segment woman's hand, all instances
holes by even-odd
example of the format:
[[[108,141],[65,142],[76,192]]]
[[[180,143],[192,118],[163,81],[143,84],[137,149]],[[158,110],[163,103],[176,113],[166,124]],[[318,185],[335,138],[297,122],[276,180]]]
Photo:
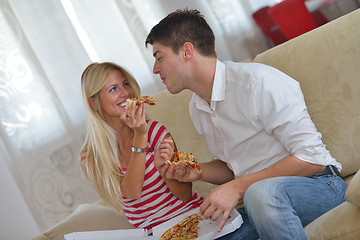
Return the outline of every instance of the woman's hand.
[[[164,180],[166,184],[170,190],[176,197],[185,202],[186,202],[191,198],[192,194],[192,183],[181,183],[177,181],[172,178],[165,178],[166,171],[162,171],[169,166],[165,162],[172,159],[174,155],[174,151],[177,151],[176,145],[171,136],[168,133],[164,138],[155,152],[154,161],[155,166]],[[173,164],[171,167],[174,168]]]
[[[155,167],[159,170],[160,169],[164,166],[166,161],[170,160],[171,161],[174,155],[175,145],[173,140],[171,136],[167,137],[165,137],[159,146],[155,153],[154,160]]]
[[[143,103],[137,108],[135,103],[132,103],[132,104],[129,111],[128,105],[124,107],[124,112],[121,114],[120,119],[128,126],[132,129],[134,130],[135,134],[141,135],[142,134],[146,134],[148,129],[148,126],[146,122],[145,115],[145,104]]]

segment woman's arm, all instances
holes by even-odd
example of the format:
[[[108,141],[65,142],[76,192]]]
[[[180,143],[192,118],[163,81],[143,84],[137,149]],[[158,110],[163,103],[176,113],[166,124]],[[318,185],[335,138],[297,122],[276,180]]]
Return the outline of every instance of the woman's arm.
[[[141,197],[142,192],[142,188],[144,180],[145,172],[146,152],[140,153],[131,152],[130,159],[125,175],[121,179],[121,191],[123,196],[130,199],[137,199]],[[147,133],[142,135],[138,134],[134,134],[133,145],[134,147],[143,148],[147,147]]]
[[[122,195],[127,198],[133,199],[137,199],[141,197],[142,193],[142,188],[144,180],[145,173],[146,151],[142,153],[131,152],[130,156],[130,160],[127,167],[126,174],[120,178],[120,183]],[[147,123],[145,119],[145,109],[144,104],[141,104],[137,110],[135,110],[135,106],[132,106],[127,117],[127,107],[121,117],[121,120],[134,130],[134,135],[132,141],[132,146],[138,148],[146,148],[148,140],[148,127]]]
[[[166,161],[172,159],[174,154],[174,151],[177,151],[177,147],[170,134],[168,133],[164,138],[159,147],[156,151],[155,156],[155,165],[171,192],[178,198],[183,201],[186,202],[191,198],[192,194],[192,183],[190,182],[186,183],[177,181],[178,180],[172,179],[167,179],[163,171],[159,170],[164,166],[165,162]]]

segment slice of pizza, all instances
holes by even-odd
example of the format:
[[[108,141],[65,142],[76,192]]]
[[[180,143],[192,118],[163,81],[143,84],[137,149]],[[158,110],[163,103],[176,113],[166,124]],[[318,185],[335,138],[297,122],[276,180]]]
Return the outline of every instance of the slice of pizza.
[[[199,213],[188,216],[177,224],[170,228],[161,236],[161,240],[172,240],[176,239],[177,240],[181,240],[196,239],[198,236],[198,229],[199,221],[201,220],[201,216],[200,213]]]
[[[131,99],[130,98],[126,100],[127,101],[122,104],[122,106],[123,106],[127,105],[130,109],[130,107],[134,101],[137,107],[138,106],[143,103],[145,103],[149,105],[156,105],[155,101],[152,97],[148,96],[142,96],[140,97],[135,97]]]
[[[166,164],[171,165],[175,165],[175,169],[179,168],[181,165],[183,163],[188,166],[199,174],[201,173],[200,165],[195,156],[190,153],[184,152],[175,152],[174,155],[173,159],[171,161],[169,160],[165,162]]]
[[[121,106],[128,106],[128,109],[127,114],[131,113],[130,112],[131,106],[134,101],[137,108],[140,104],[145,103],[152,106],[152,105],[156,105],[155,101],[152,97],[148,96],[142,96],[140,97],[136,97],[131,99],[129,98],[125,101],[127,102],[122,103]]]

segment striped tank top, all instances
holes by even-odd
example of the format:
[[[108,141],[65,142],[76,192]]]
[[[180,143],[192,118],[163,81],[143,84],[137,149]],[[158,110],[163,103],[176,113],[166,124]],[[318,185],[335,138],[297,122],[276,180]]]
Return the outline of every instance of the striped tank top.
[[[184,202],[173,195],[154,165],[154,154],[164,137],[169,132],[163,125],[156,121],[149,120],[148,123],[149,128],[148,133],[148,142],[149,148],[146,154],[146,163],[145,176],[143,185],[141,198],[137,199],[129,199],[125,198],[123,199],[124,205],[124,211],[130,223],[138,228],[142,228],[149,229],[194,208],[199,207],[203,200],[201,196],[194,192],[189,202]],[[122,168],[123,172],[126,172],[126,169]]]

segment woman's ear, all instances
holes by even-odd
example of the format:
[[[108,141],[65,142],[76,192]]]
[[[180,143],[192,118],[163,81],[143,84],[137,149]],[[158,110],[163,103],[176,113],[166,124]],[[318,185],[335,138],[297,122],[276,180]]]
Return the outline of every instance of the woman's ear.
[[[94,111],[95,109],[95,99],[92,97],[88,99],[88,102],[90,106]]]

